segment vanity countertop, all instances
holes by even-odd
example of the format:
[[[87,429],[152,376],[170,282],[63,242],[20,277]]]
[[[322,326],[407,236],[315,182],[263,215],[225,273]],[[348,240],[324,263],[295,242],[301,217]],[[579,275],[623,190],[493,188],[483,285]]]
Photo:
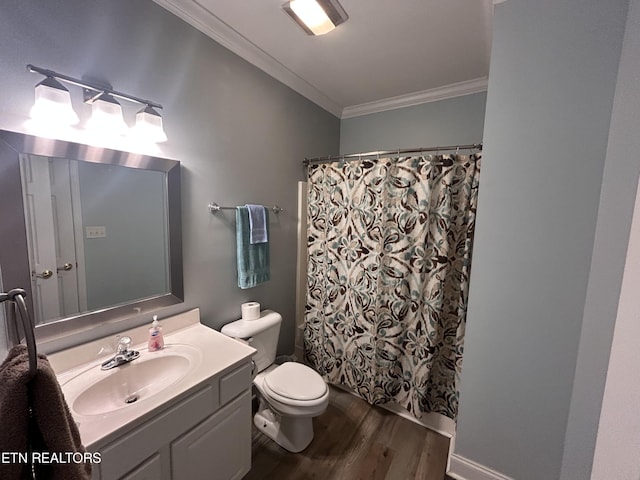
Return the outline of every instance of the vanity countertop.
[[[166,348],[157,352],[148,352],[146,345],[149,325],[144,325],[120,334],[132,337],[132,349],[141,352],[140,359],[132,362],[145,361],[169,355],[185,347],[196,352],[188,370],[181,378],[150,396],[107,413],[93,414],[79,414],[73,406],[79,393],[74,385],[80,375],[88,379],[87,384],[100,381],[118,370],[131,367],[127,364],[105,372],[100,369],[101,364],[113,356],[112,347],[115,337],[105,338],[49,355],[49,360],[55,372],[73,416],[78,425],[83,443],[89,450],[95,450],[117,436],[123,431],[141,424],[162,408],[188,395],[203,382],[216,375],[225,373],[252,356],[255,351],[252,347],[228,337],[200,323],[199,310],[195,309],[178,315],[161,320]]]

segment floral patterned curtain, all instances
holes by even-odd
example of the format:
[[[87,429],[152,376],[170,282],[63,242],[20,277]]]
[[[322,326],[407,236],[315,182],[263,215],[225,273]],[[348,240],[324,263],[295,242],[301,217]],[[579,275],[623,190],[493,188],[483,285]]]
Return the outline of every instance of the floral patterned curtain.
[[[307,299],[304,338],[306,360],[329,382],[349,386],[371,404],[398,403],[419,419],[427,412],[437,412],[455,420],[458,406],[458,384],[461,366],[479,175],[480,154],[472,155],[436,155],[339,162],[309,166]]]

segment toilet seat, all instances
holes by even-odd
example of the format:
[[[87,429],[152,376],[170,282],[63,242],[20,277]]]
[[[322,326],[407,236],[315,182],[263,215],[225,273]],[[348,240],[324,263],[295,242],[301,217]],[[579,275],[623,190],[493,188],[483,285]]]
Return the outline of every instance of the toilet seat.
[[[265,376],[262,385],[270,397],[282,403],[297,406],[314,406],[325,401],[328,394],[328,389],[326,383],[319,374],[310,368],[299,363],[291,362],[286,362],[270,372]]]

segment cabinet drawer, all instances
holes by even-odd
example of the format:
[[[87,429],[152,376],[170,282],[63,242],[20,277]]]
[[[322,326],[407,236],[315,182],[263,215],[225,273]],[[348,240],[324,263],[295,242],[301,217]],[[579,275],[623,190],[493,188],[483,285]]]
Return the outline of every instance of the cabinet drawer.
[[[242,392],[250,387],[252,383],[252,363],[246,363],[246,364],[230,372],[221,378],[220,383],[220,405],[224,405]]]
[[[219,407],[217,383],[210,383],[187,399],[153,418],[138,428],[126,434],[120,439],[102,449],[101,476],[102,480],[118,478],[130,471],[139,464],[140,458],[148,458],[168,443],[168,439],[175,438],[188,430],[210,415]]]

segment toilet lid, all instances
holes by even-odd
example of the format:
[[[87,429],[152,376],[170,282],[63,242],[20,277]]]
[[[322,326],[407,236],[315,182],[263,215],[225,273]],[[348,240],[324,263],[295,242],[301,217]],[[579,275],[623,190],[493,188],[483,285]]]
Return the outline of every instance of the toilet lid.
[[[287,398],[298,400],[313,400],[319,398],[325,394],[327,390],[326,384],[320,375],[310,368],[302,364],[293,362],[286,362],[271,372],[265,377],[264,381],[268,388],[277,394]]]

